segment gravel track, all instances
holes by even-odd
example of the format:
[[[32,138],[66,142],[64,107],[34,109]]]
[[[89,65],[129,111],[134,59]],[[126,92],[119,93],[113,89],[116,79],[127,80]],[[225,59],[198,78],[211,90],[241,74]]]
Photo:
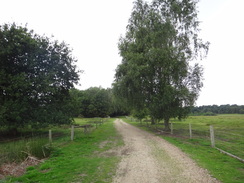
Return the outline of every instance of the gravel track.
[[[127,153],[122,153],[122,159],[118,166],[115,177],[113,179],[113,183],[220,183],[216,179],[210,176],[208,172],[204,169],[197,166],[195,162],[191,159],[179,149],[161,138],[149,133],[139,129],[118,119],[114,122],[116,128],[122,136],[125,144],[125,146],[120,150]]]

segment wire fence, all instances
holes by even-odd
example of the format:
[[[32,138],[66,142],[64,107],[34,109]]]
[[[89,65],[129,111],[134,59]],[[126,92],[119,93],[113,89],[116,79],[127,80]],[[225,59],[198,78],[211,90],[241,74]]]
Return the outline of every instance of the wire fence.
[[[217,147],[219,149],[223,150],[232,154],[240,158],[244,163],[244,133],[243,135],[235,133],[235,131],[229,130],[228,131],[219,129],[215,129],[215,147]]]
[[[74,140],[80,138],[89,136],[95,129],[102,125],[103,121],[91,121],[87,124],[81,125],[68,126],[54,127],[50,130],[46,130],[42,132],[35,134],[34,133],[16,138],[13,138],[5,140],[0,140],[0,166],[5,163],[16,162],[20,162],[24,160],[29,156],[32,156],[40,159],[48,157],[53,149],[53,148],[61,146]]]
[[[171,130],[170,132],[165,132],[163,123],[158,123],[152,126],[149,120],[143,120],[140,124],[148,127],[162,134],[171,136],[187,140],[188,143],[193,143],[207,146],[216,148],[222,152],[227,154],[243,162],[244,162],[244,133],[242,134],[239,133],[240,130],[232,129],[227,130],[220,127],[218,125],[212,126],[208,124],[207,125],[199,124],[190,124],[180,122],[176,120],[172,120],[170,124]],[[135,121],[132,117],[131,121]],[[210,131],[212,127],[212,132]]]

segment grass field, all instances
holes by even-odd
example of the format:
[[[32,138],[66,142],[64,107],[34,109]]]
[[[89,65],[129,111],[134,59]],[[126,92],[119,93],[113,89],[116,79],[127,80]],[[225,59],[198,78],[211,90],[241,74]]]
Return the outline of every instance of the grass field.
[[[104,152],[112,148],[119,146],[123,144],[120,135],[118,135],[114,127],[112,122],[115,119],[108,119],[108,120],[88,134],[77,132],[83,135],[76,137],[74,141],[70,141],[66,143],[61,146],[55,147],[53,152],[50,158],[43,163],[37,166],[29,167],[27,172],[23,176],[16,178],[10,177],[4,182],[23,182],[27,183],[34,182],[50,182],[55,183],[80,182],[84,183],[97,182],[111,182],[112,177],[115,172],[115,167],[120,158],[113,156],[106,156],[100,155]],[[87,124],[89,120],[75,119],[76,123],[80,125]]]
[[[185,120],[180,121],[173,119],[170,121],[173,122],[173,135],[167,134],[159,135],[163,138],[182,149],[185,152],[192,158],[202,167],[208,169],[212,175],[224,183],[242,183],[244,180],[244,163],[241,162],[233,158],[221,153],[217,149],[211,148],[211,144],[209,138],[209,126],[212,125],[214,126],[216,138],[216,146],[239,156],[243,158],[244,152],[244,138],[244,115],[221,115],[217,116],[191,116]],[[155,128],[151,126],[151,128],[147,128],[145,123],[142,127],[139,122],[132,121],[129,119],[123,119],[132,124],[149,131],[155,132]],[[193,138],[191,140],[189,137],[189,123],[191,123],[192,127]],[[163,128],[163,124],[159,124],[156,128]]]
[[[212,125],[214,128],[215,141],[216,147],[217,147],[226,151],[243,159],[244,159],[244,115],[219,115],[217,116],[191,116],[187,119],[183,121],[173,121],[175,130],[174,129],[174,134],[184,135],[185,136],[189,136],[188,124],[190,123],[192,127],[193,138],[199,138],[203,137],[209,142],[210,142],[209,138],[205,138],[210,136],[209,130],[209,126]],[[184,130],[185,128],[185,134],[181,132],[183,128]]]

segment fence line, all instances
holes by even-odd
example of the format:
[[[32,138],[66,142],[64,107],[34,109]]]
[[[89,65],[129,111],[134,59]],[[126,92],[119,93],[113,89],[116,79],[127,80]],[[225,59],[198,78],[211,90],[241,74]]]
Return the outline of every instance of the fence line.
[[[64,141],[66,143],[72,141],[76,138],[83,137],[90,134],[91,131],[96,129],[99,127],[98,126],[102,125],[104,121],[102,120],[98,120],[100,121],[96,121],[88,122],[91,124],[81,125],[72,125],[72,126],[68,128],[64,128],[61,130],[55,132],[55,129],[49,130],[44,134],[45,133],[41,133],[45,136],[40,137],[39,135],[37,136],[30,137],[26,138],[20,137],[22,138],[15,138],[18,140],[12,141],[7,140],[5,141],[1,141],[0,148],[0,165],[8,160],[7,156],[8,157],[13,155],[14,154],[19,157],[21,155],[17,155],[17,153],[21,154],[22,152],[23,151],[19,149],[23,149],[27,148],[29,142],[31,141],[42,139],[46,139],[45,146],[47,145],[51,146],[56,140],[57,138],[59,139],[58,144],[54,145],[59,146],[63,144]],[[41,149],[44,154],[44,151],[42,150],[43,146],[44,145],[42,145]]]
[[[215,130],[213,125],[204,125],[180,123],[170,123],[171,131],[167,134],[173,135],[178,137],[182,137],[192,139],[204,139],[209,142],[211,147],[215,148],[221,152],[239,160],[244,163],[244,147],[242,148],[240,147],[244,140],[244,136],[239,134],[229,133],[225,131],[222,134],[222,130],[217,128]],[[155,125],[149,125],[149,127],[153,127],[158,131],[161,133],[166,134],[168,133],[164,131],[163,130],[163,126],[164,127],[162,123]],[[148,120],[144,120],[143,122],[148,126]]]
[[[216,149],[223,153],[236,159],[244,163],[244,159],[241,158],[237,156],[232,154],[232,153],[226,151],[220,148],[216,147],[216,140],[214,127],[211,125],[210,126],[210,131],[209,129],[210,133],[211,147]],[[189,129],[191,132],[191,125],[189,125]],[[190,131],[190,135],[191,137],[191,133]],[[236,136],[240,136],[242,135],[238,135]],[[233,133],[229,133],[232,134],[233,136]],[[226,132],[225,134],[227,134]],[[244,151],[243,152],[244,154]]]

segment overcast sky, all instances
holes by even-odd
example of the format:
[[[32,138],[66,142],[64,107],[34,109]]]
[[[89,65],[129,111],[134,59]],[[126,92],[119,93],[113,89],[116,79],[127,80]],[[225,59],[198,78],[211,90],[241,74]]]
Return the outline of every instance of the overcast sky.
[[[41,35],[45,34],[49,37],[53,35],[55,39],[68,43],[73,50],[73,54],[78,60],[78,68],[85,71],[81,76],[79,89],[86,89],[93,86],[100,86],[104,88],[111,87],[114,77],[116,67],[121,61],[118,52],[117,44],[120,36],[125,34],[126,27],[133,5],[133,0],[52,0],[0,0],[1,9],[0,12],[0,24],[16,22],[19,25],[28,23],[27,27],[34,30],[37,34]],[[201,37],[206,41],[211,43],[208,57],[200,63],[204,66],[204,85],[196,105],[229,104],[233,104],[244,105],[244,83],[243,85],[244,73],[243,47],[244,39],[244,13],[243,9],[244,5],[244,0],[200,0],[199,7],[199,20],[202,21],[201,28]]]

